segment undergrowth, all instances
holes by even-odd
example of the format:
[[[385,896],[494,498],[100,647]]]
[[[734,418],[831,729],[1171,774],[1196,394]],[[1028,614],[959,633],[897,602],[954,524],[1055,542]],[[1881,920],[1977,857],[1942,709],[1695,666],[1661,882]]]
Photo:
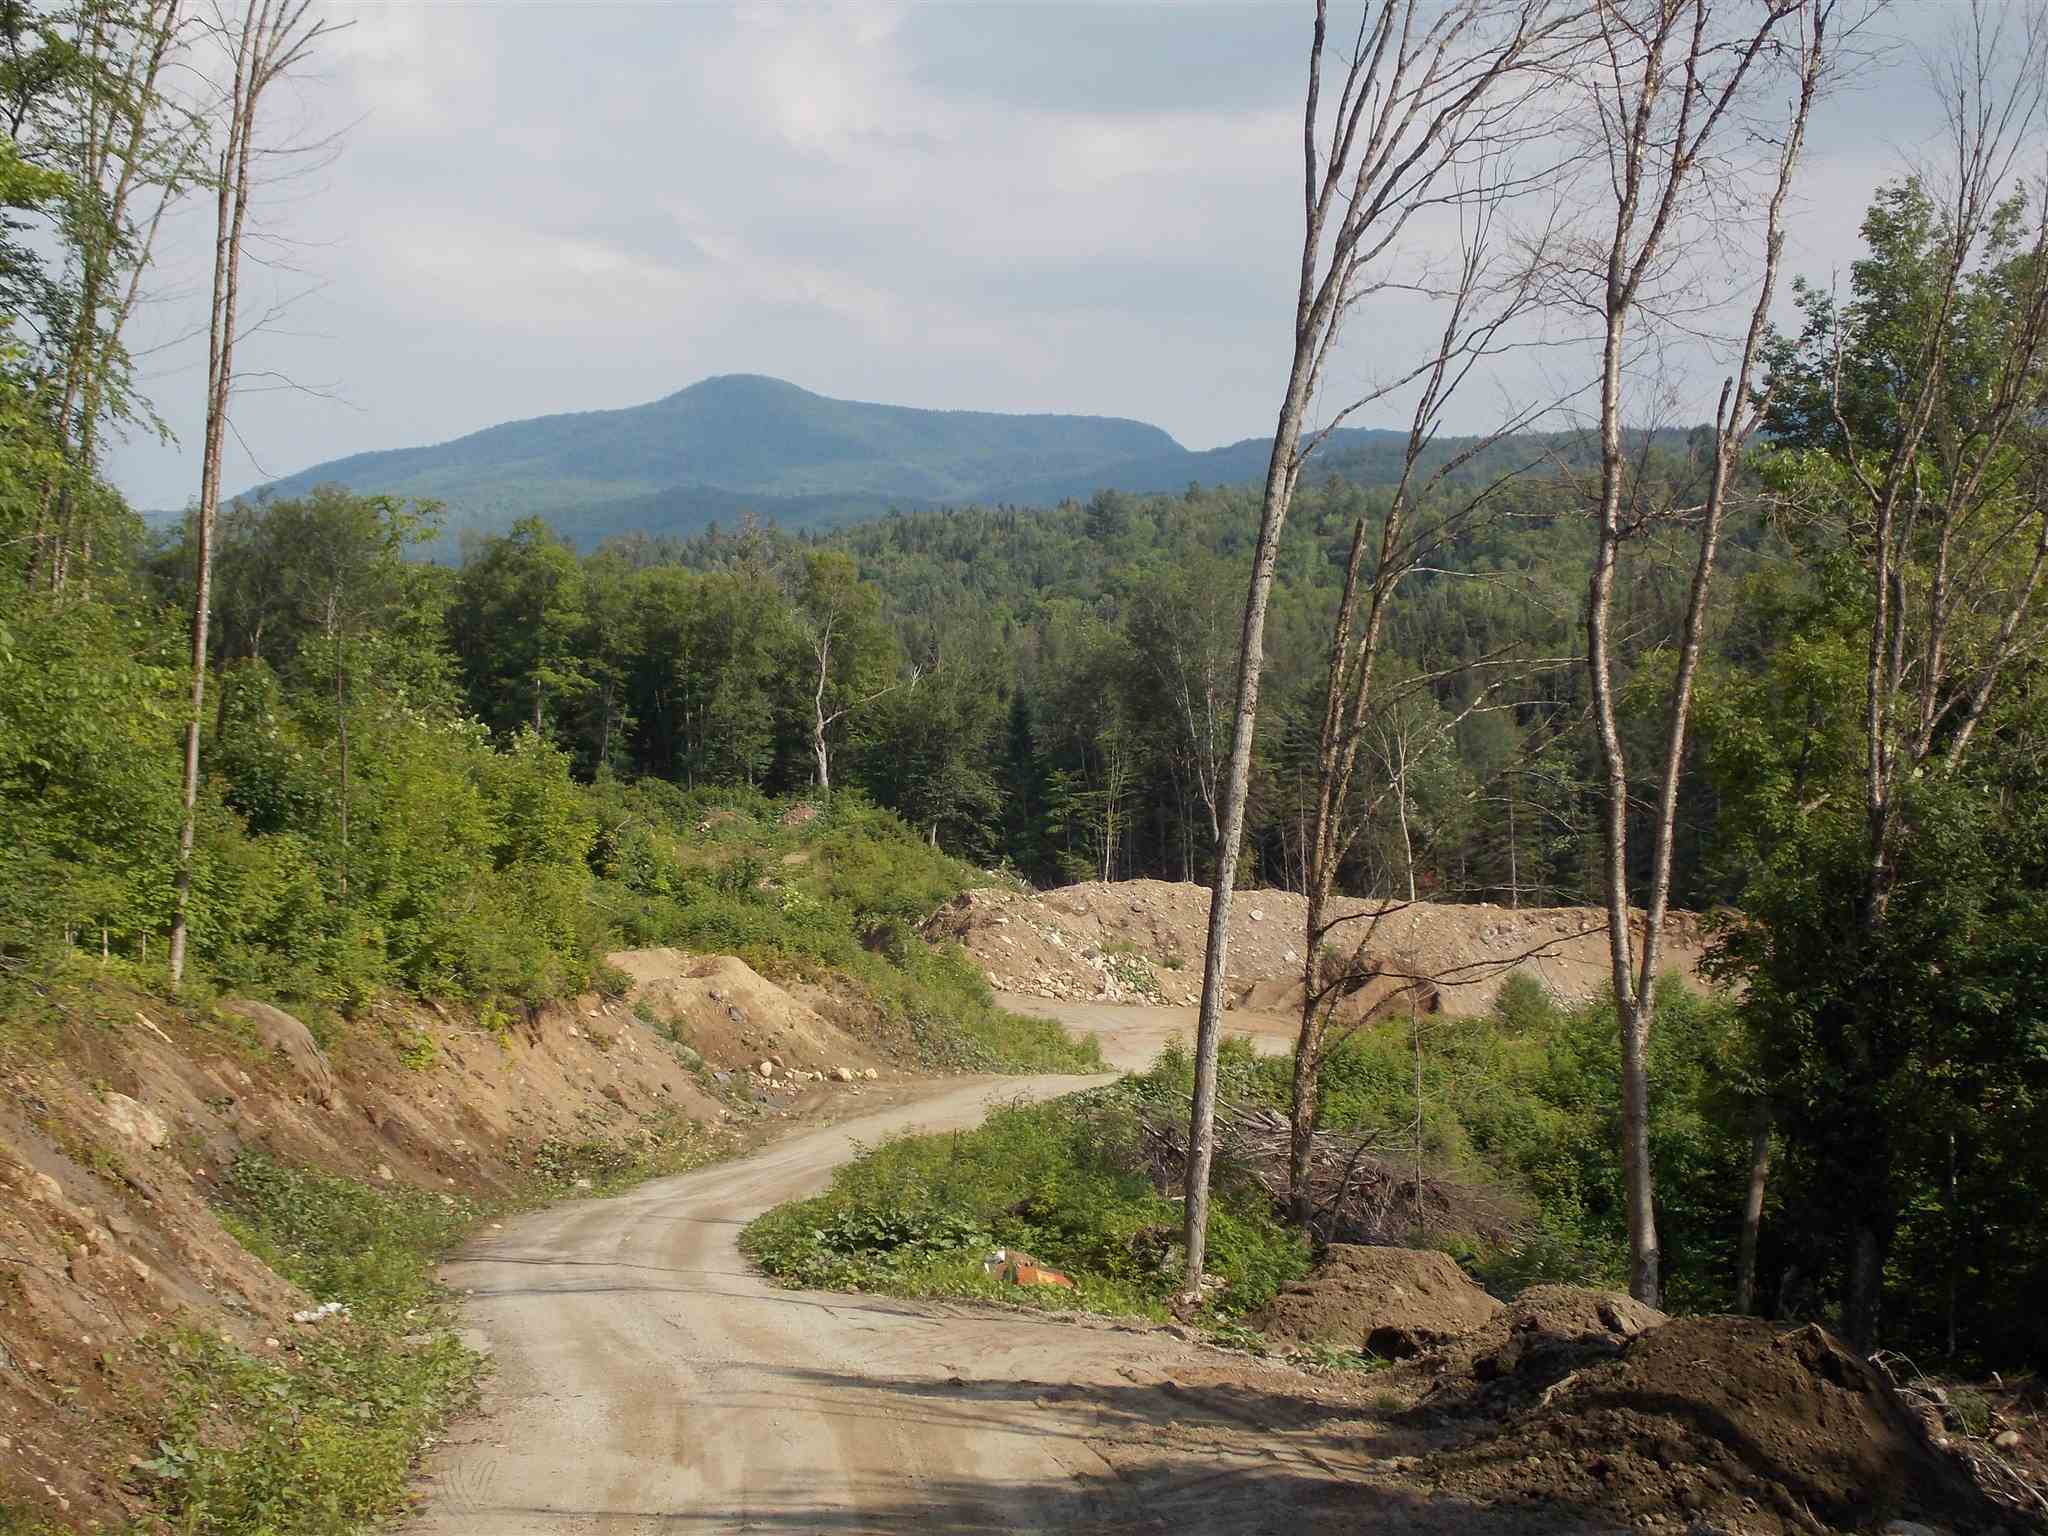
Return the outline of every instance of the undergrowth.
[[[789,1284],[921,1296],[972,1297],[1162,1319],[1181,1278],[1178,1204],[1156,1191],[1145,1169],[1131,1082],[1040,1104],[1000,1107],[975,1131],[892,1139],[838,1169],[826,1193],[766,1212],[742,1233],[741,1249],[769,1274]],[[1263,1195],[1224,1176],[1211,1208],[1209,1271],[1224,1282],[1208,1305],[1223,1320],[1257,1309],[1310,1266],[1307,1242],[1276,1219]],[[1076,1289],[1021,1287],[988,1276],[982,1265],[993,1247],[1017,1248],[1072,1277]]]
[[[245,1152],[224,1171],[216,1196],[221,1223],[251,1252],[320,1301],[341,1303],[345,1311],[293,1329],[286,1357],[258,1356],[214,1335],[183,1329],[147,1343],[168,1389],[151,1450],[131,1471],[156,1516],[195,1536],[346,1536],[400,1508],[415,1457],[432,1432],[473,1399],[483,1362],[447,1329],[453,1313],[431,1274],[434,1265],[484,1212],[475,1202],[401,1186],[383,1189]]]
[[[444,1328],[406,1336],[392,1324],[360,1316],[326,1323],[297,1344],[292,1365],[251,1354],[217,1337],[187,1330],[159,1342],[160,1363],[170,1388],[153,1454],[137,1465],[135,1474],[149,1483],[154,1507],[176,1530],[209,1536],[346,1536],[400,1508],[415,1456],[427,1437],[474,1396],[480,1361]]]

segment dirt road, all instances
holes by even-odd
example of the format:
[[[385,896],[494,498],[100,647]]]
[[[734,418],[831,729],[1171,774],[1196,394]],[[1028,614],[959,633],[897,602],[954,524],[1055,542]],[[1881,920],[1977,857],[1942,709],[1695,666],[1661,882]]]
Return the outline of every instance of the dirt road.
[[[1163,1332],[977,1308],[922,1306],[857,1296],[779,1290],[754,1274],[735,1248],[739,1228],[770,1205],[817,1190],[858,1145],[896,1132],[971,1126],[993,1101],[1055,1095],[1099,1079],[1045,1077],[952,1082],[927,1099],[790,1138],[747,1160],[648,1185],[625,1197],[561,1206],[510,1224],[448,1266],[447,1280],[468,1296],[468,1320],[498,1361],[487,1409],[435,1452],[415,1536],[628,1536],[685,1531],[931,1532],[1316,1530],[1326,1517],[1360,1530],[1359,1479],[1401,1448],[1327,1386],[1299,1373],[1247,1364]],[[1116,1008],[1071,1022],[1103,1033],[1112,1061],[1142,1061],[1186,1011]],[[1403,1530],[1476,1528],[1441,1523],[1451,1512],[1388,1486],[1372,1496],[1371,1511]]]

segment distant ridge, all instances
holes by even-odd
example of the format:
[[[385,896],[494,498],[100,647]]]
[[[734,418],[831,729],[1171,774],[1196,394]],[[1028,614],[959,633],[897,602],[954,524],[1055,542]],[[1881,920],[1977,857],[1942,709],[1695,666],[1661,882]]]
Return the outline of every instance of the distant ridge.
[[[1106,489],[1142,492],[1252,480],[1264,474],[1270,442],[1256,438],[1205,452],[1189,451],[1155,425],[1114,417],[931,410],[834,399],[764,375],[714,376],[644,406],[539,417],[497,425],[442,444],[360,454],[320,464],[248,494],[294,495],[330,482],[363,493],[439,499],[448,506],[447,529],[501,530],[523,516],[538,515],[585,548],[625,531],[686,536],[753,511],[791,528],[832,526],[888,511],[968,503],[1046,506]],[[1346,440],[1393,434],[1344,433]]]

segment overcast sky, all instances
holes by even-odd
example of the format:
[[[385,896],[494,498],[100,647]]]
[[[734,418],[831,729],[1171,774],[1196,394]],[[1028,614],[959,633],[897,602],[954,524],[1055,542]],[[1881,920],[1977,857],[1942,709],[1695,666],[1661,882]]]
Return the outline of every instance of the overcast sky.
[[[304,138],[340,133],[331,161],[269,191],[263,217],[277,237],[251,304],[291,303],[245,351],[227,481],[230,491],[352,452],[439,441],[510,418],[642,403],[715,373],[765,372],[830,395],[939,408],[1100,413],[1148,419],[1196,449],[1269,431],[1285,369],[1299,235],[1299,109],[1307,4],[741,4],[329,4],[350,26],[324,44],[314,73],[277,104],[280,126]],[[1792,270],[1824,275],[1852,258],[1860,209],[1932,122],[1915,64],[1903,53],[1830,101],[1815,129],[1789,255]],[[204,342],[177,341],[203,322],[208,210],[195,207],[170,237],[157,301],[143,322],[145,389],[179,442],[129,441],[115,458],[115,477],[139,507],[180,507],[194,496]],[[1414,316],[1392,302],[1352,328],[1355,372]],[[1904,0],[1894,29],[1926,33],[1946,0]]]

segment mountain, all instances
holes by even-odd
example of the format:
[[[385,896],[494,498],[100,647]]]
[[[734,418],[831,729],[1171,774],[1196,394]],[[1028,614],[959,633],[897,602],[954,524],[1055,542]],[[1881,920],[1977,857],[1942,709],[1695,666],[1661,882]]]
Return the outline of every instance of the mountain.
[[[1269,443],[1255,438],[1207,452],[1188,451],[1160,428],[1123,418],[927,410],[826,398],[778,379],[725,374],[639,407],[541,417],[498,425],[443,444],[355,455],[316,466],[252,492],[289,496],[329,482],[362,492],[437,499],[447,504],[449,529],[499,530],[522,516],[539,515],[585,547],[621,531],[687,535],[753,510],[788,527],[825,527],[885,512],[973,502],[1045,506],[1107,488],[1139,492],[1254,479],[1263,474]],[[1392,435],[1347,432],[1346,439]]]

